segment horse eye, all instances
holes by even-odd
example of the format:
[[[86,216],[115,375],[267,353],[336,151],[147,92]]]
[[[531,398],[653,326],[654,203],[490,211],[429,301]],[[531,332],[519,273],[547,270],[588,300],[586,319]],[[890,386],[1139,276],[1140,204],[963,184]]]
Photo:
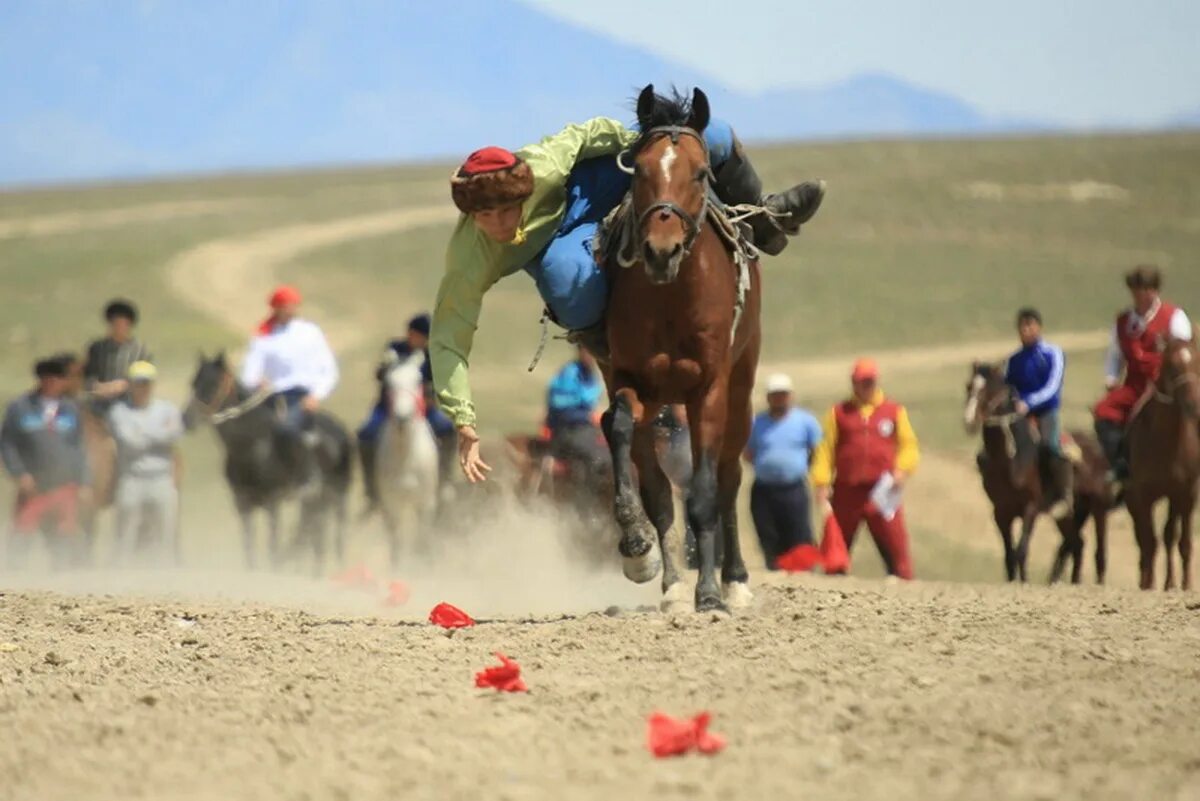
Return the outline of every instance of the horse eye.
[[[707,167],[703,167],[698,169],[694,179],[699,182],[703,182],[707,179],[709,171]]]

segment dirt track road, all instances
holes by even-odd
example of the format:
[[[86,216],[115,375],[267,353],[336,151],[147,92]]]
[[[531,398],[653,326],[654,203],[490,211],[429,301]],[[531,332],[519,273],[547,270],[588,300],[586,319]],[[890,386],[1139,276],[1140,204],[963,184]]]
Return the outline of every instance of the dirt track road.
[[[906,586],[814,578],[761,587],[757,610],[732,619],[636,613],[488,623],[452,634],[397,619],[317,616],[274,608],[8,593],[0,598],[0,717],[8,734],[0,745],[0,767],[6,799],[255,798],[436,799],[789,798],[852,799],[1200,799],[1200,604],[1195,597],[1114,591],[924,584]],[[657,708],[679,716],[709,709],[730,746],[718,756],[654,760],[644,747],[644,716]],[[474,688],[473,677],[499,649],[522,663],[531,693],[503,696]]]

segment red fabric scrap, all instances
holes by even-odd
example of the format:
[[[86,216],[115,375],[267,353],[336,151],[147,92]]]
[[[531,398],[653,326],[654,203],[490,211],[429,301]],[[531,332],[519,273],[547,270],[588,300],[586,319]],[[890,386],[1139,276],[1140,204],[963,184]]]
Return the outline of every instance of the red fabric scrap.
[[[394,580],[388,583],[388,593],[384,600],[384,605],[393,607],[402,605],[408,602],[411,596],[411,591],[408,585],[404,582],[400,580]]]
[[[475,675],[475,686],[481,688],[493,688],[498,691],[505,692],[525,692],[529,690],[520,675],[520,665],[499,652],[494,655],[502,662],[500,666],[487,667]]]
[[[475,621],[464,611],[450,604],[442,602],[436,605],[432,610],[429,616],[430,623],[449,629],[467,627],[475,625]]]
[[[712,716],[710,712],[705,711],[687,719],[677,719],[660,712],[655,712],[648,718],[647,744],[650,751],[658,758],[685,754],[695,749],[704,754],[714,754],[726,747],[726,740],[721,736],[707,730]]]
[[[334,582],[348,588],[354,589],[373,590],[377,584],[377,579],[367,566],[361,564],[350,568],[332,577]]]
[[[850,555],[843,534],[835,516],[831,513],[826,516],[820,549],[826,574],[843,574],[849,571],[850,565]]]
[[[811,544],[801,544],[792,548],[777,558],[775,564],[777,568],[790,573],[795,572],[805,572],[810,571],[815,567],[823,564],[822,554],[819,548]]]

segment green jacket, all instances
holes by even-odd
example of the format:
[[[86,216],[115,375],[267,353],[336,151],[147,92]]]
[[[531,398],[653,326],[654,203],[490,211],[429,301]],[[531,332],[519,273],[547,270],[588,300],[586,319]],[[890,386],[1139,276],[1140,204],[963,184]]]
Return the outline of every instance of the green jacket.
[[[633,144],[638,135],[613,119],[596,118],[579,125],[569,125],[560,132],[516,152],[530,166],[534,177],[534,192],[524,204],[521,228],[513,243],[496,243],[477,230],[469,215],[461,215],[447,249],[445,273],[437,295],[429,345],[435,388],[439,405],[459,427],[477,422],[468,379],[469,358],[484,295],[498,280],[521,270],[548,244],[558,230],[565,212],[566,182],[571,171],[579,161],[618,153]]]

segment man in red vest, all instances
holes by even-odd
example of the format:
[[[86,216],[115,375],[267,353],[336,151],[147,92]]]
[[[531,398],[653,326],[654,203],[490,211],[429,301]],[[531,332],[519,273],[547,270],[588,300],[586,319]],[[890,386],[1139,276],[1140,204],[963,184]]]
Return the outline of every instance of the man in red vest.
[[[1106,394],[1094,408],[1095,431],[1111,466],[1110,480],[1122,483],[1128,476],[1127,456],[1124,451],[1124,434],[1136,405],[1157,379],[1162,359],[1162,346],[1168,338],[1190,341],[1193,337],[1192,324],[1183,310],[1160,298],[1162,279],[1158,268],[1151,266],[1138,266],[1126,275],[1125,282],[1132,296],[1133,304],[1117,316],[1105,365]]]
[[[919,462],[919,446],[905,407],[886,397],[878,385],[878,367],[872,359],[860,359],[855,364],[851,375],[852,397],[830,408],[823,421],[824,438],[816,449],[810,475],[819,508],[831,507],[849,548],[861,522],[865,521],[890,574],[903,579],[913,578],[909,544],[902,508],[898,505],[899,493]],[[871,495],[878,489],[886,490],[896,508],[882,508]]]

